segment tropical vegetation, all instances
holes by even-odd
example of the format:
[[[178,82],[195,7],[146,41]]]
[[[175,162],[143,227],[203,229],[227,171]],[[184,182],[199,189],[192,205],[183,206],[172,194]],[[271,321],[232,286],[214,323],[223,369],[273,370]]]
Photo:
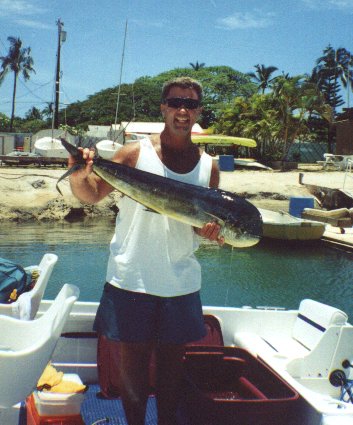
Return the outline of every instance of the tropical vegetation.
[[[15,114],[15,103],[17,87],[17,83],[19,75],[21,74],[26,82],[30,77],[30,73],[35,71],[33,67],[33,60],[31,56],[31,51],[30,47],[22,48],[22,42],[20,38],[10,37],[9,36],[7,40],[9,41],[10,47],[7,55],[0,57],[0,61],[2,62],[2,68],[0,72],[0,83],[4,78],[9,71],[13,71],[14,80],[13,87],[12,108],[10,124],[10,131],[14,130],[13,129],[13,125]]]
[[[119,104],[117,106],[117,94],[119,87],[112,87],[91,95],[86,100],[72,103],[60,111],[59,121],[75,132],[82,133],[90,124],[99,125],[110,125],[115,122],[128,121],[160,121],[160,96],[162,85],[166,80],[179,76],[189,76],[199,80],[204,88],[203,110],[200,120],[201,126],[211,132],[252,138],[257,141],[258,147],[255,155],[261,160],[287,159],[293,144],[302,141],[317,143],[326,141],[329,151],[333,149],[334,137],[333,124],[340,107],[345,103],[349,107],[349,96],[353,89],[353,56],[344,48],[334,49],[330,44],[324,50],[322,55],[316,61],[310,74],[291,76],[283,72],[279,74],[277,66],[254,65],[254,72],[243,73],[226,66],[208,66],[198,61],[189,63],[190,67],[173,69],[153,77],[145,76],[139,78],[132,84],[122,84],[120,88]],[[33,106],[22,119],[15,116],[16,81],[20,73],[26,81],[34,70],[29,48],[23,48],[21,40],[9,36],[10,47],[8,55],[0,58],[0,85],[11,70],[14,74],[13,104],[10,122],[5,115],[0,114],[0,129],[34,132],[51,126],[53,110],[53,105],[48,103],[42,111]],[[342,96],[342,90],[346,92],[346,102]]]

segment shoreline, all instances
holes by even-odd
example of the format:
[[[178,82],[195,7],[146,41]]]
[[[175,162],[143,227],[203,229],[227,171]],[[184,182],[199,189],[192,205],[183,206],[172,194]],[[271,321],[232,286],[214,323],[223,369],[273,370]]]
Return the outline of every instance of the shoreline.
[[[65,168],[50,168],[0,167],[0,221],[49,220],[65,220],[75,218],[96,217],[100,216],[113,217],[118,210],[119,199],[121,195],[116,191],[96,205],[82,205],[71,193],[68,180],[63,180],[59,185],[64,196],[60,195],[56,188],[57,181],[65,172]],[[328,171],[304,169],[288,171],[264,170],[251,170],[237,169],[233,171],[220,171],[220,188],[237,194],[244,197],[256,206],[275,211],[283,210],[288,212],[290,197],[300,197],[311,196],[305,187],[299,184],[299,172],[304,173],[304,183],[319,185],[334,188],[342,188],[344,176],[344,171]]]

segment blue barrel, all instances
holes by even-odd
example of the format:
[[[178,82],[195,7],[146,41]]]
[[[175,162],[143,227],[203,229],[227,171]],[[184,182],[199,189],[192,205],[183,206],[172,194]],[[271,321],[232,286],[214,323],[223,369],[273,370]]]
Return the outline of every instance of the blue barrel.
[[[292,216],[301,217],[301,214],[305,207],[306,208],[314,208],[314,198],[312,197],[290,197],[289,208],[289,212]]]
[[[220,155],[219,158],[219,167],[220,171],[234,171],[234,159],[233,155]]]

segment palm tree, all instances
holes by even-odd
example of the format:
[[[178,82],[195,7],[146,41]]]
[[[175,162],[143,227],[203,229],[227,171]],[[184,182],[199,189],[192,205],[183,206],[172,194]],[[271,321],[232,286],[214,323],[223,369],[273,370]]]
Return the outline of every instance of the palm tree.
[[[308,132],[308,127],[307,125],[309,117],[314,113],[322,117],[327,120],[331,112],[331,108],[325,102],[324,96],[320,92],[318,88],[314,83],[310,82],[303,76],[298,75],[294,77],[288,78],[285,76],[277,78],[271,95],[276,105],[276,109],[278,112],[278,117],[281,123],[281,138],[283,141],[283,149],[282,160],[286,160],[290,147],[299,136]]]
[[[30,72],[35,72],[33,65],[33,60],[30,55],[31,51],[30,47],[23,48],[21,39],[9,36],[7,40],[10,42],[10,46],[9,51],[7,56],[0,57],[0,61],[2,62],[2,68],[1,73],[5,73],[10,70],[14,73],[14,82],[13,89],[12,108],[10,126],[10,133],[13,129],[13,125],[15,110],[15,101],[16,97],[17,81],[19,74],[23,74],[22,75],[25,81],[29,80],[30,76]]]
[[[347,90],[347,105],[349,108],[349,94],[350,90],[353,90],[353,56],[344,48],[334,49],[330,44],[324,51],[322,56],[316,60],[316,66],[313,70],[311,80],[316,83],[325,96],[327,101],[335,111],[337,107],[342,105],[344,102],[339,94],[340,89],[340,85]]]
[[[247,73],[247,75],[251,77],[258,85],[258,89],[262,91],[263,94],[267,88],[270,87],[270,83],[274,80],[271,77],[273,73],[274,72],[279,69],[277,67],[271,66],[266,67],[264,64],[261,65],[258,64],[254,66],[256,70],[254,74],[254,72]]]
[[[0,87],[2,83],[3,82],[5,77],[7,73],[7,70],[1,70],[0,73]]]
[[[190,65],[195,71],[199,71],[201,69],[205,67],[205,63],[199,63],[197,60],[195,64],[194,63],[190,63]]]

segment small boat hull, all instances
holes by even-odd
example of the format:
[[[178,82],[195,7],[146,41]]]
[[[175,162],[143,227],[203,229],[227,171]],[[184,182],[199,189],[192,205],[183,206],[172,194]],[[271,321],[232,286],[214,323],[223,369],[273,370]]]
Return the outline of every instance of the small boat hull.
[[[54,138],[48,137],[44,137],[39,139],[34,143],[35,153],[39,155],[39,156],[57,158],[68,158],[68,151],[65,149],[60,140]]]
[[[263,220],[263,236],[269,238],[287,240],[317,240],[321,238],[325,231],[325,224],[319,222],[297,218],[285,212],[277,212],[264,209],[259,209]]]
[[[96,148],[99,156],[104,159],[111,160],[114,155],[123,145],[117,142],[115,142],[111,140],[101,140],[96,144]]]

